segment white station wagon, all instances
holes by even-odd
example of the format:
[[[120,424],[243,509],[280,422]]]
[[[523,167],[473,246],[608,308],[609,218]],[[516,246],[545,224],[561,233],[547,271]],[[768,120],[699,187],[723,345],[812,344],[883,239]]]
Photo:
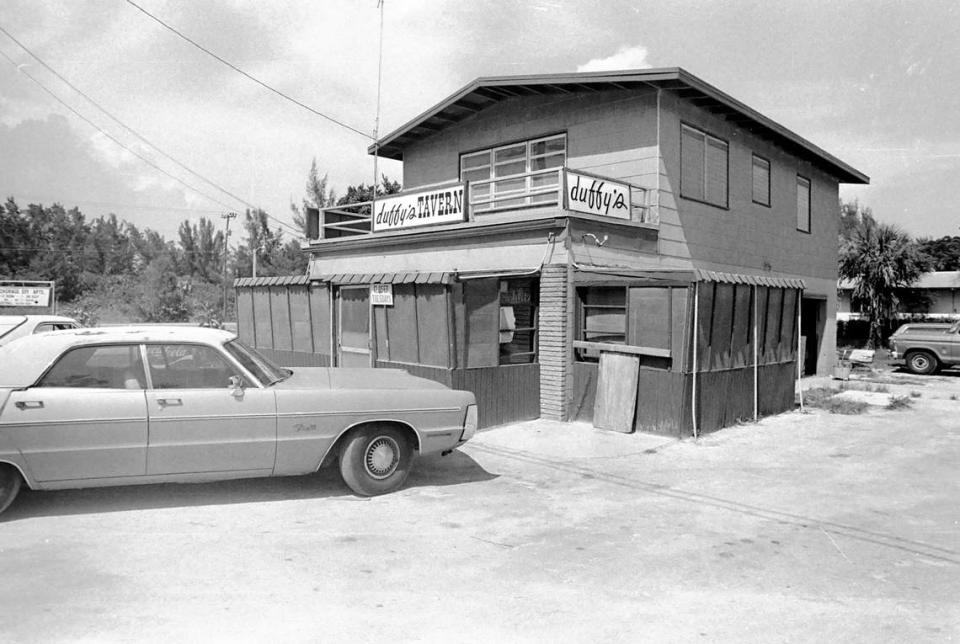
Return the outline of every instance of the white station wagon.
[[[21,338],[0,348],[0,513],[13,501],[22,483],[36,490],[309,474],[326,462],[336,459],[345,482],[357,495],[380,495],[400,488],[409,473],[414,454],[447,453],[470,438],[478,427],[475,395],[393,369],[282,368],[241,343],[233,333],[205,328],[132,326],[58,331]]]

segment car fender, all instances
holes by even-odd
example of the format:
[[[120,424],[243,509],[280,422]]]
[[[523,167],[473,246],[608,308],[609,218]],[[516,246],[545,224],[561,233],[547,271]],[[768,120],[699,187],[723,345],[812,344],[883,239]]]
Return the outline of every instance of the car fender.
[[[421,450],[422,440],[420,432],[412,425],[408,422],[396,418],[385,417],[381,418],[362,419],[355,422],[343,429],[336,437],[328,449],[322,456],[314,469],[318,470],[331,456],[336,454],[343,439],[346,435],[356,428],[368,425],[383,424],[400,425],[410,430],[415,437],[414,450],[418,452]]]

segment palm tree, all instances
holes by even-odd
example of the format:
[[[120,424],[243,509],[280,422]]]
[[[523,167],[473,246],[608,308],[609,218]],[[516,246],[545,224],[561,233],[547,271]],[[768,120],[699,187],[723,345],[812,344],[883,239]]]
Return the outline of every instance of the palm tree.
[[[848,238],[841,243],[839,266],[840,277],[854,283],[852,298],[870,318],[868,346],[874,348],[881,347],[883,330],[893,317],[899,302],[896,290],[911,285],[927,270],[927,261],[909,235],[897,226],[878,222],[871,217],[862,217]]]

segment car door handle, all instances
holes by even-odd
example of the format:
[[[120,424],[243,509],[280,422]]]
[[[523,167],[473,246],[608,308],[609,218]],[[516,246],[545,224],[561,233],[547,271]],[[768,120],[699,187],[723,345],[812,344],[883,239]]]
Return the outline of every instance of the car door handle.
[[[27,409],[40,409],[44,408],[44,403],[41,401],[18,401],[14,404],[17,408],[22,410]]]
[[[162,407],[171,406],[182,406],[182,400],[178,398],[173,399],[157,399],[158,404]]]

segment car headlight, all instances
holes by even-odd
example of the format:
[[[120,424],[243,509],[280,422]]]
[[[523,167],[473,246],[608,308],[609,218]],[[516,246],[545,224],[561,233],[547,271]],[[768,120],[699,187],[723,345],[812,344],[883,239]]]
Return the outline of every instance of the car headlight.
[[[466,412],[463,425],[463,430],[460,439],[461,442],[466,441],[473,437],[477,430],[478,424],[478,410],[477,405],[473,404],[467,406]]]

